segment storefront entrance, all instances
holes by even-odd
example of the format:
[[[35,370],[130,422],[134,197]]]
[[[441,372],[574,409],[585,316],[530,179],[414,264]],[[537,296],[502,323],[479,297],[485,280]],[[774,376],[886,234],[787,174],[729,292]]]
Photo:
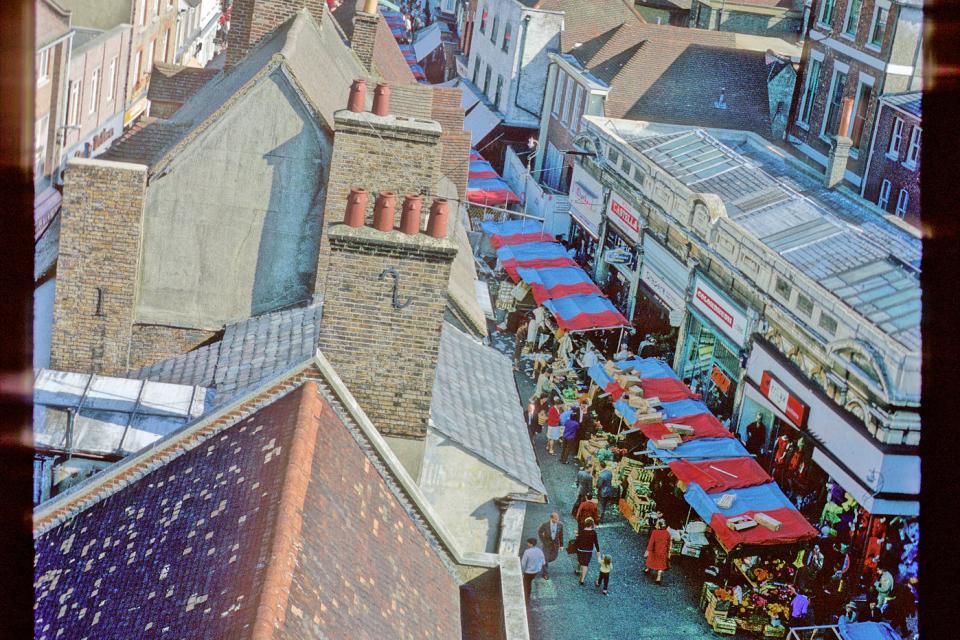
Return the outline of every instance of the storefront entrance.
[[[688,380],[692,390],[703,395],[703,399],[712,412],[722,420],[731,416],[740,366],[737,347],[716,331],[695,312],[691,312],[689,317],[680,375],[683,380]]]

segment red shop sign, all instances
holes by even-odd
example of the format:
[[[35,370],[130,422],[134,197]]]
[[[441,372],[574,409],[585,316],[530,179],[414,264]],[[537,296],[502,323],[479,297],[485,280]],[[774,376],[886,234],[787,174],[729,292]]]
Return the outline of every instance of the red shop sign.
[[[730,378],[721,370],[715,365],[714,365],[711,372],[711,379],[717,387],[725,394],[729,393],[731,382]]]
[[[793,423],[797,426],[803,428],[806,423],[809,407],[786,389],[769,371],[763,371],[761,378],[760,391],[766,397]]]

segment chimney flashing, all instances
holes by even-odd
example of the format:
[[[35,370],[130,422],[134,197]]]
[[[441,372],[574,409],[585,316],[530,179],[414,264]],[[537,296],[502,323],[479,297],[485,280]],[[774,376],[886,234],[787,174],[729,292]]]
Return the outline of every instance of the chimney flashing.
[[[442,132],[440,124],[435,121],[391,115],[379,116],[369,111],[355,112],[344,109],[335,112],[334,117],[336,128],[355,128],[357,132],[371,134],[370,127],[375,126],[377,133],[394,133],[400,135],[417,134],[432,138],[439,138]]]
[[[328,228],[330,243],[334,246],[341,246],[347,244],[364,245],[374,248],[382,248],[420,253],[428,256],[433,255],[439,258],[455,256],[458,250],[458,245],[449,237],[435,238],[422,232],[414,235],[405,234],[397,228],[389,231],[380,231],[371,226],[351,227],[344,223],[335,223]]]

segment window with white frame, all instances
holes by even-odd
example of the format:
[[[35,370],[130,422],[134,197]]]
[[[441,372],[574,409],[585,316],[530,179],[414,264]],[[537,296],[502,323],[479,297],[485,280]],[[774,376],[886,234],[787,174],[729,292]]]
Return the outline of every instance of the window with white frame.
[[[888,207],[891,189],[891,183],[888,179],[884,179],[881,184],[877,202],[878,206],[882,209],[887,210]]]
[[[139,84],[141,74],[142,64],[142,50],[138,50],[134,56],[133,69],[133,73],[132,77],[135,85]]]
[[[821,312],[819,320],[819,326],[823,329],[830,335],[835,335],[838,327],[838,323],[833,317]]]
[[[81,83],[78,81],[71,81],[69,84],[68,94],[67,117],[67,125],[77,125],[79,121],[80,97]]]
[[[824,0],[822,6],[819,22],[823,24],[828,25],[832,22],[835,5],[835,0]]]
[[[116,78],[118,57],[114,56],[110,62],[107,80],[107,94],[106,99],[108,102],[113,100],[117,77]]]
[[[811,299],[802,294],[798,294],[797,303],[797,309],[807,317],[812,317],[814,305]]]
[[[151,73],[155,56],[156,38],[150,41],[148,49],[147,60],[146,73]]]
[[[914,169],[916,168],[920,152],[921,136],[922,132],[920,126],[914,126],[912,129],[906,158],[903,164],[909,168]]]
[[[160,14],[160,0],[153,0],[153,14],[159,16]]]
[[[90,95],[89,112],[92,113],[97,110],[98,96],[101,69],[97,68],[93,72],[91,76],[90,87]]]
[[[146,25],[147,17],[147,0],[140,0],[139,5],[139,15],[140,19],[139,24],[142,26]]]
[[[493,101],[496,108],[499,109],[504,82],[504,78],[502,74],[497,74],[497,80],[495,94]]]
[[[857,148],[860,146],[865,128],[866,118],[872,96],[873,78],[862,73],[861,72],[859,80],[858,88],[853,107],[853,120],[851,130],[848,134],[852,141],[852,147]]]
[[[36,83],[38,87],[49,81],[50,53],[50,48],[49,47],[40,51],[37,56],[36,79]]]
[[[480,33],[482,34],[486,32],[486,24],[488,16],[488,11],[485,5],[481,10],[480,22],[479,29]]]
[[[164,33],[160,55],[161,60],[165,63],[168,59],[169,51],[168,49],[170,37],[170,31],[168,28]]]
[[[475,86],[479,86],[478,84],[481,63],[478,56],[474,58],[474,66],[472,78],[472,81]]]
[[[555,92],[553,101],[552,112],[553,115],[559,117],[561,108],[563,90],[563,86],[566,79],[566,74],[558,69],[557,74]]]
[[[898,217],[903,218],[906,214],[909,198],[909,192],[905,189],[900,189],[898,195],[895,213]]]
[[[583,87],[578,84],[576,88],[576,96],[572,116],[571,130],[575,131],[579,130],[580,116],[583,104],[584,94]]]
[[[889,6],[883,6],[878,3],[875,8],[868,41],[868,45],[878,49],[882,46],[883,38],[889,13]]]
[[[850,0],[848,6],[844,24],[844,34],[851,36],[856,36],[859,23],[860,13],[862,9],[862,0]]]
[[[901,148],[904,125],[904,121],[898,117],[894,119],[894,124],[892,130],[887,152],[887,157],[894,160],[898,158]]]
[[[552,143],[547,142],[547,152],[545,158],[545,165],[543,173],[543,182],[553,189],[558,189],[562,167],[563,159],[563,154]]]
[[[35,139],[34,137],[35,159],[34,168],[36,176],[44,175],[48,137],[49,119],[49,115],[45,115],[35,122]]]
[[[501,49],[503,52],[507,52],[509,48],[511,37],[512,30],[511,23],[507,22],[504,26],[504,34]]]
[[[811,58],[798,118],[799,123],[805,125],[809,125],[815,95],[822,69],[822,60]]]
[[[496,43],[499,27],[499,17],[495,16],[493,21],[491,30],[490,39],[491,43]]]
[[[841,66],[835,62],[835,68],[823,122],[823,129],[822,134],[828,136],[836,135],[838,132],[842,109],[842,102],[847,80],[847,69]]]
[[[573,92],[573,84],[574,86],[573,78],[568,78],[564,94],[563,105],[562,111],[561,122],[565,123],[569,129],[569,118]]]

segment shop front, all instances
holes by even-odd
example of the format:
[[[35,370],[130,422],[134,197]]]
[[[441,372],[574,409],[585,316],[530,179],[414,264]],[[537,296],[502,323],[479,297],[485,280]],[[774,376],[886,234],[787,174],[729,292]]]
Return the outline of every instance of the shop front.
[[[572,221],[567,245],[575,251],[574,259],[591,275],[595,275],[597,249],[603,208],[603,187],[578,164],[574,166],[569,195],[570,211]]]
[[[677,369],[682,379],[690,381],[691,388],[703,395],[704,401],[711,410],[723,420],[731,416],[741,370],[741,357],[747,340],[749,320],[746,309],[731,300],[701,274],[696,273],[688,311],[682,349],[678,355]]]
[[[613,191],[610,195],[607,207],[607,223],[602,244],[602,259],[598,275],[606,293],[617,308],[628,318],[632,318],[639,279],[639,266],[640,258],[638,251],[641,235],[640,215],[619,195]]]
[[[633,320],[639,342],[635,351],[639,355],[660,357],[672,362],[676,347],[678,330],[685,317],[686,310],[685,293],[689,277],[689,268],[676,258],[649,234],[644,234],[642,244],[643,254],[640,272],[640,281]],[[644,353],[638,353],[646,335],[657,343],[644,348]]]
[[[852,595],[868,590],[881,570],[888,570],[899,583],[916,574],[915,554],[920,531],[915,519],[919,511],[920,467],[915,448],[886,445],[877,441],[856,417],[837,406],[792,363],[764,339],[756,335],[748,362],[738,432],[748,449],[780,484],[784,491],[811,522],[817,523],[820,534],[820,549],[825,557],[825,564],[842,573],[836,586]]]

